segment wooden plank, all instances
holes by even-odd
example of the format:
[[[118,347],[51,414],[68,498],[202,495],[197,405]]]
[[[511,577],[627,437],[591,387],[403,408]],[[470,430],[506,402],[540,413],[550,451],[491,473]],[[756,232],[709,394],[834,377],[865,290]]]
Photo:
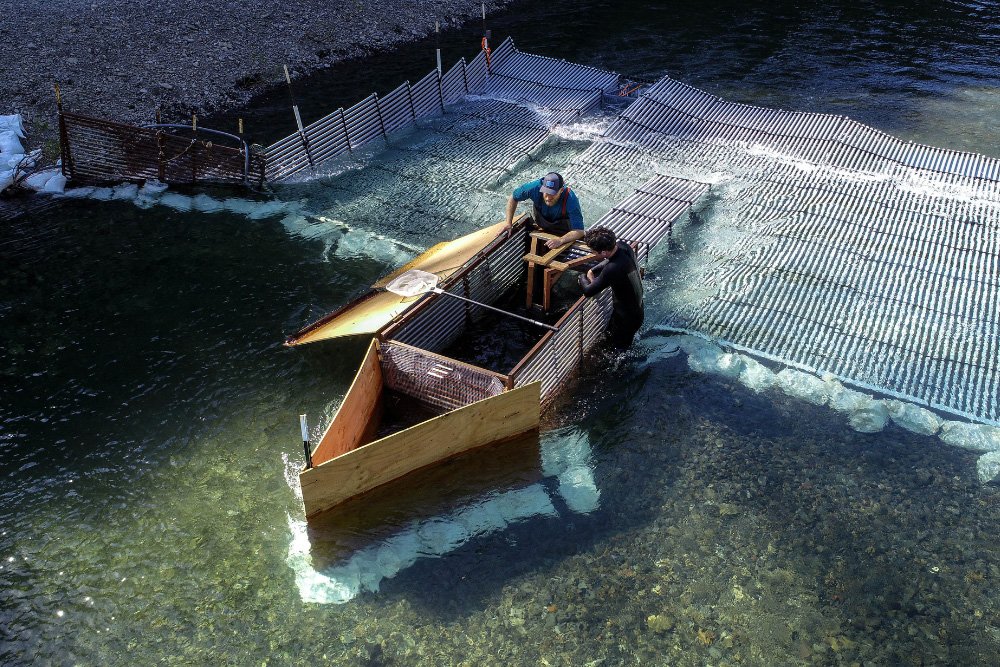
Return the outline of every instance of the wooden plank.
[[[312,455],[314,467],[362,446],[371,439],[381,417],[383,389],[382,374],[378,354],[378,342],[373,339],[362,363],[342,403]]]
[[[310,518],[349,499],[414,471],[478,447],[510,438],[537,429],[539,425],[541,382],[537,382],[463,407],[348,452],[313,468],[302,471],[299,476],[306,516]]]
[[[556,269],[560,271],[564,271],[568,268],[567,264],[561,262],[545,259],[546,256],[540,256],[532,254],[526,254],[523,259],[531,264],[537,264]]]

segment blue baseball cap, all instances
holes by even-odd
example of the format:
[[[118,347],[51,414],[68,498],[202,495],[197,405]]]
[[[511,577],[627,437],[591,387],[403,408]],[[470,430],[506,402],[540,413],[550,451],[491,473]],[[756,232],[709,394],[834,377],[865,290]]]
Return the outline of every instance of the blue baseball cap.
[[[558,194],[560,189],[562,188],[563,182],[561,175],[554,172],[549,172],[542,180],[540,191],[545,194],[554,195]]]

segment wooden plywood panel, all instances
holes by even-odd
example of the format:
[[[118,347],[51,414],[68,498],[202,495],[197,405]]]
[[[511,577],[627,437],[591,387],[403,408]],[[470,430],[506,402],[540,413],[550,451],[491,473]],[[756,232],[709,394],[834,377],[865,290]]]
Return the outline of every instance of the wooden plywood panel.
[[[383,386],[382,374],[378,354],[378,343],[373,338],[366,355],[342,403],[320,442],[312,454],[313,464],[316,466],[361,446],[370,440],[379,420],[382,406]]]
[[[312,517],[339,504],[348,499],[394,480],[406,474],[472,449],[537,429],[539,424],[541,383],[537,382],[469,405],[356,449],[301,473],[299,478],[307,517]]]

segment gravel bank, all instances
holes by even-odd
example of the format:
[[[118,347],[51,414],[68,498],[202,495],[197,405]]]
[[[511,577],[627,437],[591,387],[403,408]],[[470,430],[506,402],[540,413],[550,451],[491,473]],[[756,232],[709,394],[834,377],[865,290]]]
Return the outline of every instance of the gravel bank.
[[[205,112],[237,107],[280,79],[280,65],[285,62],[298,75],[324,68],[338,61],[367,55],[432,33],[435,20],[448,27],[481,16],[481,0],[224,0],[209,4],[187,0],[63,0],[31,4],[0,0],[0,43],[4,44],[7,67],[0,68],[0,114],[22,113],[31,145],[54,137],[56,103],[53,84],[58,82],[67,110],[130,123],[149,122],[155,108]],[[487,13],[503,6],[507,0],[486,2]]]

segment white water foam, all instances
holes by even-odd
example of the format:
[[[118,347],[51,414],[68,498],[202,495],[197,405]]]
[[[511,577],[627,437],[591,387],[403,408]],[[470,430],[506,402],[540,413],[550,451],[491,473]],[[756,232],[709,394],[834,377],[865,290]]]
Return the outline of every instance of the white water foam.
[[[537,517],[555,517],[560,516],[544,485],[537,483],[525,488],[487,494],[484,498],[453,512],[417,521],[395,534],[354,553],[340,563],[322,570],[313,568],[306,520],[288,516],[291,537],[286,563],[294,572],[301,598],[304,602],[343,604],[365,591],[377,592],[382,581],[391,578],[420,559],[440,557],[460,547],[471,540],[487,536],[518,522]],[[598,509],[600,493],[594,480],[591,447],[587,432],[570,428],[549,434],[541,442],[542,473],[559,479],[558,493],[571,511],[585,514]],[[302,496],[298,478],[301,462],[282,454],[285,480],[300,500]]]
[[[740,382],[756,393],[776,388],[793,397],[815,405],[828,405],[833,409],[846,415],[851,426],[859,432],[872,433],[882,431],[891,419],[902,428],[921,435],[936,435],[946,444],[985,453],[976,465],[980,481],[986,483],[1000,477],[1000,428],[992,425],[944,420],[928,409],[903,400],[893,399],[879,399],[870,394],[845,387],[832,373],[821,377],[795,368],[785,368],[776,373],[749,356],[726,351],[714,343],[697,336],[679,334],[646,339],[654,348],[645,361],[646,366],[684,351],[688,356],[688,365],[697,372],[717,375],[731,379],[738,378]]]

